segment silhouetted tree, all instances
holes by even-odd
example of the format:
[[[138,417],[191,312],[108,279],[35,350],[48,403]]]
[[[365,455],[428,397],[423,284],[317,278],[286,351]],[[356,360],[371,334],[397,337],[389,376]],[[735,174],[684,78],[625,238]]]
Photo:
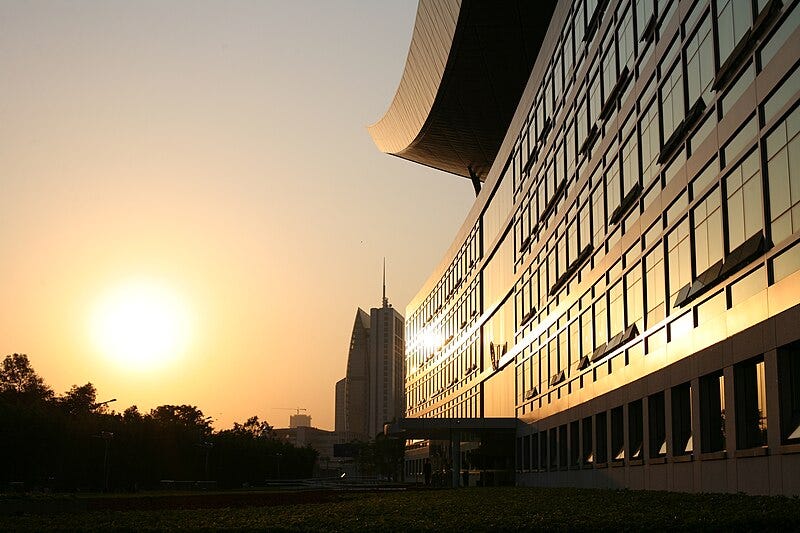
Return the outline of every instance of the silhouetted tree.
[[[87,413],[99,408],[105,408],[105,405],[101,406],[96,406],[96,389],[93,384],[89,382],[81,386],[74,385],[62,396],[57,399],[60,405],[69,413]]]
[[[5,393],[14,393],[18,395],[23,395],[38,399],[51,399],[53,396],[53,392],[36,373],[33,369],[26,354],[15,354],[6,356],[0,369],[0,392]]]
[[[10,481],[24,481],[28,487],[49,487],[63,490],[98,489],[104,486],[106,465],[111,490],[156,487],[162,479],[189,480],[205,479],[207,473],[222,486],[238,487],[247,482],[260,482],[278,475],[289,478],[310,476],[317,453],[309,448],[298,448],[271,438],[271,425],[254,416],[228,430],[213,432],[209,420],[198,407],[189,405],[162,405],[143,415],[135,405],[121,413],[111,412],[96,403],[96,390],[93,384],[75,385],[58,398],[36,373],[25,354],[13,354],[5,358],[0,368],[0,487]]]

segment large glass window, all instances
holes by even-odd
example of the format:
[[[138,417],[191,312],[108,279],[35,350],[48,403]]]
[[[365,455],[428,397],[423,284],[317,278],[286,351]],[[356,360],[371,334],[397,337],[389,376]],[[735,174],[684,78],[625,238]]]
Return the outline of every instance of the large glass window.
[[[653,100],[642,112],[639,126],[640,134],[641,160],[641,174],[644,181],[644,186],[649,185],[658,175],[658,166],[656,163],[660,150],[658,124],[658,107]]]
[[[599,248],[603,241],[605,233],[606,215],[604,209],[604,188],[602,182],[592,191],[592,215],[593,237],[592,241],[595,248]]]
[[[609,324],[611,335],[616,335],[624,330],[624,314],[623,283],[621,279],[615,285],[610,288],[608,293],[609,303]]]
[[[672,433],[672,452],[673,456],[677,456],[691,454],[693,450],[691,416],[691,387],[689,382],[671,388]]]
[[[636,17],[638,37],[641,38],[643,32],[654,13],[654,7],[653,0],[636,0]]]
[[[692,210],[692,215],[695,251],[695,271],[697,275],[701,274],[713,264],[723,258],[723,241],[721,201],[719,188],[715,187],[711,193]]]
[[[717,25],[719,48],[719,64],[722,65],[728,58],[733,50],[752,24],[752,8],[750,0],[716,0]]]
[[[613,32],[610,32],[603,47],[604,53],[602,63],[603,101],[607,100],[611,91],[616,84],[618,77],[616,58],[615,36]]]
[[[782,444],[795,444],[800,442],[800,342],[778,348],[778,377],[779,383],[781,440]]]
[[[621,168],[623,188],[622,193],[623,197],[627,195],[639,181],[638,165],[638,156],[636,148],[636,138],[633,134],[622,146],[620,155],[621,161]]]
[[[722,371],[700,377],[700,411],[701,433],[701,449],[702,453],[716,452],[725,450],[725,414],[724,391],[724,379]]]
[[[607,444],[607,412],[601,412],[596,415],[596,432],[595,439],[596,463],[605,463],[608,461]]]
[[[644,298],[643,300],[642,273],[641,266],[637,264],[634,268],[629,271],[625,276],[626,311],[627,315],[626,325],[637,325],[638,331],[644,331],[644,324],[642,323]]]
[[[666,432],[665,399],[663,392],[659,392],[648,397],[648,425],[649,447],[649,457],[654,458],[666,456]]]
[[[592,420],[591,416],[583,419],[581,424],[582,438],[582,450],[581,454],[582,462],[585,466],[594,463]]]
[[[763,229],[763,197],[758,152],[754,152],[740,163],[724,180],[726,193],[726,223],[728,231],[728,251],[735,249],[748,238]]]
[[[629,448],[628,453],[630,460],[638,460],[642,459],[643,432],[643,407],[642,400],[637,400],[628,405]]]
[[[598,64],[597,61],[591,71],[588,97],[589,103],[589,123],[590,127],[596,123],[598,119],[602,104],[600,77]]]
[[[645,273],[647,318],[646,325],[649,327],[657,323],[663,319],[665,315],[665,276],[662,246],[657,246],[654,250],[647,255],[644,260],[645,264]]]
[[[669,308],[672,309],[678,292],[682,287],[691,282],[691,252],[689,234],[689,222],[685,219],[673,229],[667,237],[668,251],[667,265],[669,288]]]
[[[711,103],[710,90],[714,77],[714,71],[713,40],[711,32],[711,16],[706,16],[693,37],[686,44],[686,67],[689,105],[693,104],[702,96],[706,104]]]
[[[768,174],[772,241],[777,244],[781,242],[800,229],[800,134],[800,107],[798,107],[766,138],[767,164],[767,170]]]
[[[605,295],[596,301],[594,305],[594,315],[595,337],[596,345],[600,345],[608,340],[607,325],[607,312]]]
[[[624,438],[623,407],[619,406],[611,410],[611,457],[612,461],[623,461],[625,457]]]
[[[632,60],[635,54],[635,39],[634,34],[632,10],[623,4],[625,11],[619,18],[621,21],[617,33],[617,40],[619,63],[620,69],[624,69],[625,66],[629,66],[629,68],[633,69]]]
[[[679,64],[675,64],[665,77],[665,80],[660,90],[660,98],[662,118],[662,145],[673,133],[684,117],[685,113],[685,108],[682,77],[682,71]]]
[[[767,415],[765,370],[763,356],[735,365],[734,370],[734,385],[736,420],[736,440],[738,449],[743,449],[767,445]]]
[[[618,159],[614,158],[609,165],[606,171],[605,177],[606,179],[606,190],[607,212],[610,216],[620,204],[622,195],[621,190],[621,183]]]

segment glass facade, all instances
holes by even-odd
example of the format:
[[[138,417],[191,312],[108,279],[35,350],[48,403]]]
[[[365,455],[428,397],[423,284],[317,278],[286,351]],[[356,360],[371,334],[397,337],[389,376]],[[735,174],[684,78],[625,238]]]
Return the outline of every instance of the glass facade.
[[[632,397],[625,390],[635,381],[670,372],[680,362],[800,305],[800,73],[800,38],[797,1],[705,0],[689,1],[577,0],[560,3],[548,34],[504,145],[477,201],[481,207],[433,281],[407,308],[407,417],[516,417],[529,424],[519,434],[517,470],[520,474],[566,470],[573,466],[624,465],[767,446],[774,426],[766,420],[783,409],[794,419],[794,407],[767,407],[772,397],[762,388],[775,359],[775,346],[764,346],[759,358],[713,368]],[[595,398],[624,391],[618,403],[586,413]],[[793,439],[794,422],[781,422],[783,440]],[[725,421],[735,421],[736,430],[725,431]],[[792,380],[789,404],[797,388]]]

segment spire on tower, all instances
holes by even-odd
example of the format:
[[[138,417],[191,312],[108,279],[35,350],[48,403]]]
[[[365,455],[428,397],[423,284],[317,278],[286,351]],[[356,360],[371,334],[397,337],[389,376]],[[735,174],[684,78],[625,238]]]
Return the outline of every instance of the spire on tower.
[[[388,299],[386,296],[386,271],[385,256],[383,259],[383,292],[382,301],[383,307],[388,307]]]

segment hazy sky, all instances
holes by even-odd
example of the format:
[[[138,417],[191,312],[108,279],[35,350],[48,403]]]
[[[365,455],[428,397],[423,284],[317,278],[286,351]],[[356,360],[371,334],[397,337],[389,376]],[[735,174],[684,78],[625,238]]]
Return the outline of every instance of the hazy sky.
[[[389,300],[401,310],[421,286],[453,238],[474,197],[469,181],[379,153],[365,129],[386,111],[402,74],[416,11],[415,1],[94,1],[0,1],[0,354],[27,353],[35,368],[58,393],[89,380],[97,386],[99,399],[118,398],[117,411],[135,403],[143,411],[164,403],[196,404],[222,428],[256,413],[276,426],[286,426],[289,412],[276,407],[305,407],[318,427],[333,428],[335,382],[343,376],[355,308],[380,305],[382,256],[387,256]],[[156,365],[112,357],[93,342],[91,319],[104,295],[132,281],[159,286],[179,300],[191,325],[186,344],[175,359]]]

